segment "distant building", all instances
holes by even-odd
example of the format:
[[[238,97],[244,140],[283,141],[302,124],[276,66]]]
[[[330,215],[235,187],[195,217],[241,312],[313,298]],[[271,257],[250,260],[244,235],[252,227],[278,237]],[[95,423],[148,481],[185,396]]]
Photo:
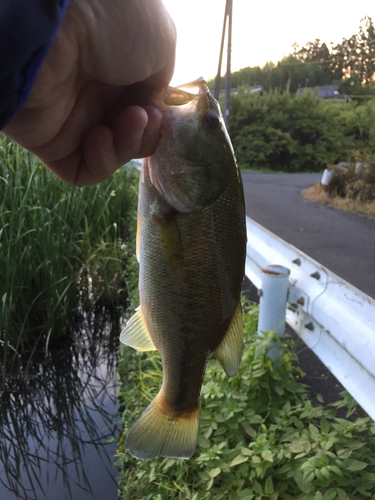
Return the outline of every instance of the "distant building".
[[[341,101],[345,101],[350,100],[350,96],[347,95],[340,92],[337,85],[324,85],[326,86],[307,87],[298,89],[297,95],[302,95],[306,92],[310,92],[314,94],[316,91],[319,98],[326,99],[333,99]]]
[[[268,95],[268,92],[264,90],[264,88],[260,85],[255,85],[257,86],[247,87],[242,87],[241,90],[246,93],[255,94],[260,93],[258,94],[264,95]],[[231,94],[237,95],[240,89],[236,88],[231,88]],[[225,89],[221,89],[219,95],[220,97],[225,95]]]
[[[254,94],[258,93],[262,95],[268,95],[268,92],[263,89],[262,85],[256,85],[258,86],[249,87],[244,89],[245,92],[251,92],[249,93]]]

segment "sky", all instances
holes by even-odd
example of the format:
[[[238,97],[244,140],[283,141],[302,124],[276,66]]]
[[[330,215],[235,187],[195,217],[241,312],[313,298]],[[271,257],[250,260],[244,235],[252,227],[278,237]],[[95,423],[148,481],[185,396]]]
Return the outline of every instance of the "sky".
[[[375,21],[375,0],[359,0],[351,2],[347,8],[344,2],[334,2],[330,0],[297,1],[293,0],[265,0],[261,1],[245,0],[233,0],[232,72],[247,66],[263,66],[268,61],[276,62],[293,51],[292,46],[295,41],[301,46],[318,38],[327,43],[336,43],[358,32],[361,19],[367,15]],[[225,4],[225,0],[163,0],[177,27],[177,48],[175,73],[171,85],[186,83],[202,76],[207,79],[213,78],[217,72]],[[226,53],[224,53],[222,74],[225,73]]]

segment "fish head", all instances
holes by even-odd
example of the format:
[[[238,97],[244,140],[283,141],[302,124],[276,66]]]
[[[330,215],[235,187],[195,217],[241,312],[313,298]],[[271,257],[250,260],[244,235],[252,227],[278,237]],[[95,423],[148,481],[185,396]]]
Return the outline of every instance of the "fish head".
[[[233,150],[231,144],[218,103],[211,94],[204,80],[200,79],[190,84],[174,88],[170,87],[165,98],[165,116],[162,123],[162,137],[154,155],[148,159],[144,175],[148,175],[153,185],[172,207],[181,212],[200,210],[217,199],[225,189],[230,171],[237,168],[235,162]],[[193,86],[196,90],[195,94],[191,91]]]

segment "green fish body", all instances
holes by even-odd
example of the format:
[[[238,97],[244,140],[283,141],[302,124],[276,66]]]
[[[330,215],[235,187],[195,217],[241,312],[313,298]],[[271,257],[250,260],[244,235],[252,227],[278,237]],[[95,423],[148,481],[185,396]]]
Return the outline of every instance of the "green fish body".
[[[199,95],[189,94],[181,89],[170,89],[166,101],[168,108],[163,126],[164,134],[154,155],[144,160],[141,174],[139,194],[137,250],[140,266],[139,290],[141,307],[129,321],[121,335],[121,341],[139,350],[159,349],[163,367],[163,382],[160,392],[129,431],[125,443],[127,449],[138,459],[152,459],[160,457],[190,458],[194,452],[197,440],[200,409],[200,390],[209,355],[214,352],[229,377],[237,373],[240,363],[243,337],[240,292],[244,273],[246,237],[244,198],[241,178],[218,104],[209,92],[203,81],[198,81]]]

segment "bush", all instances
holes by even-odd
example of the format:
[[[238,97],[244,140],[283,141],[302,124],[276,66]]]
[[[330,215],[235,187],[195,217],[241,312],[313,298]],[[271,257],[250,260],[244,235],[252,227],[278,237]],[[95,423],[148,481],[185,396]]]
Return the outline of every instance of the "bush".
[[[345,108],[345,121],[346,135],[350,135],[354,138],[355,144],[355,150],[360,151],[360,156],[375,159],[375,129],[374,125],[375,121],[375,98],[361,104],[349,103]]]
[[[352,150],[359,150],[366,155],[375,153],[375,134],[373,124],[375,120],[375,100],[369,101],[360,105],[353,103],[340,104],[318,98],[309,92],[293,97],[287,92],[282,93],[274,92],[267,96],[246,93],[243,88],[238,95],[232,96],[231,113],[231,135],[235,151],[241,168],[284,170],[288,172],[302,172],[321,171],[330,163],[336,163],[350,159]]]
[[[350,396],[330,407],[311,404],[305,387],[299,381],[301,372],[292,365],[294,354],[284,346],[285,354],[277,366],[265,355],[276,338],[272,333],[261,339],[256,337],[257,308],[246,306],[244,310],[245,336],[244,352],[241,367],[237,376],[228,380],[216,359],[209,362],[201,395],[202,408],[197,450],[191,460],[161,459],[150,461],[138,461],[124,451],[124,441],[127,430],[159,390],[162,377],[160,357],[157,353],[140,354],[123,347],[119,368],[122,387],[120,397],[122,401],[124,430],[120,438],[119,462],[120,466],[120,498],[124,500],[209,500],[260,500],[264,499],[307,500],[362,500],[371,497],[375,484],[375,424],[367,417],[351,421],[336,417],[336,409],[345,405],[348,409],[348,415],[354,411],[355,404]]]

